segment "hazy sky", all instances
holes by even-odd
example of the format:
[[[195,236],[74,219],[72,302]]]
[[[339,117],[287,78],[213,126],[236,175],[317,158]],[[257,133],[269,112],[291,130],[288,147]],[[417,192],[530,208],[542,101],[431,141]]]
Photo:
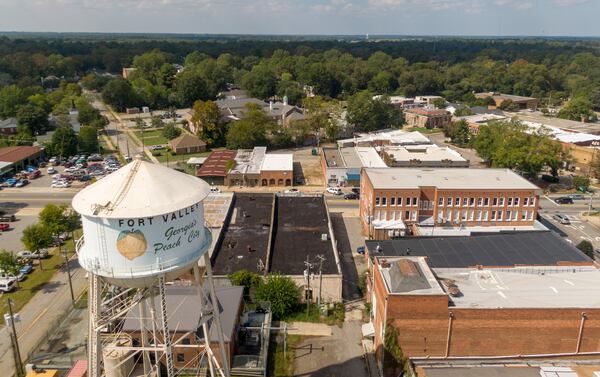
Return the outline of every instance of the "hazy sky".
[[[600,0],[295,0],[55,0],[0,0],[0,30],[7,31],[165,32],[180,33],[315,34],[367,34],[490,35],[555,35],[600,36]]]

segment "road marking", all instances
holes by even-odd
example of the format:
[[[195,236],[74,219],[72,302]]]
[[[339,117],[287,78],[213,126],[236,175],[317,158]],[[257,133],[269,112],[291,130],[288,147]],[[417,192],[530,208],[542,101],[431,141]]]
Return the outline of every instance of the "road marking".
[[[551,286],[550,285],[550,289],[555,293],[558,293],[558,291],[555,287]]]
[[[38,315],[25,329],[23,329],[18,337],[19,341],[23,336],[27,335],[26,334],[36,323],[48,310],[48,308],[44,308]]]
[[[561,205],[557,203],[548,196],[546,195],[544,195],[545,198],[555,205],[559,207],[561,207]]]
[[[585,236],[580,236],[581,239],[591,242],[594,241],[590,238]]]
[[[564,279],[563,279],[565,283],[569,284],[569,285],[573,286],[576,285],[572,282],[568,280]]]

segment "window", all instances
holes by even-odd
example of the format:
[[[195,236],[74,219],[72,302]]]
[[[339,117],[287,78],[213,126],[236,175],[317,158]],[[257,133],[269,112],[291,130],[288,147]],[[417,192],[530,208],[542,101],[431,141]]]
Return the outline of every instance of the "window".
[[[417,219],[417,211],[412,211],[411,215],[411,219],[412,221],[416,221]]]
[[[498,204],[498,198],[494,197],[493,200],[493,206],[497,206]]]
[[[447,221],[451,221],[452,219],[452,211],[450,210],[448,210],[446,214],[446,219]]]
[[[530,206],[535,206],[536,197],[535,199],[535,197],[531,197],[530,200]]]
[[[190,343],[190,339],[188,338],[183,338],[182,340],[182,344],[187,345],[191,344]]]
[[[374,220],[380,220],[380,210],[375,210],[374,213]]]
[[[405,220],[409,220],[410,218],[410,211],[405,211]]]
[[[505,205],[505,199],[506,198],[503,197],[499,198],[499,206],[501,206],[501,207]]]
[[[482,212],[481,210],[477,210],[476,216],[476,220],[479,221],[481,221],[482,217]]]
[[[463,199],[463,206],[467,206],[468,204],[469,198],[465,197]]]
[[[523,204],[524,206],[528,206],[529,204],[529,198],[527,197],[524,198],[524,202]]]
[[[526,220],[527,218],[527,211],[521,211],[521,220]]]
[[[497,219],[500,221],[504,220],[503,219],[503,211],[498,211]]]
[[[513,199],[514,198],[510,197],[508,199],[508,206],[512,206],[513,204]]]
[[[418,202],[418,198],[417,197],[413,197],[412,201],[412,205],[415,206],[417,206]]]
[[[397,198],[393,197],[390,197],[390,206],[395,206],[395,199]]]
[[[483,221],[488,221],[488,211],[484,211],[483,214]]]
[[[506,217],[507,221],[510,221],[511,219],[511,211],[509,210],[510,211],[506,211]]]
[[[469,206],[474,206],[475,204],[475,199],[476,198],[472,197],[470,198],[469,199]]]
[[[177,353],[177,362],[185,362],[185,354],[181,353]]]
[[[444,198],[442,197],[441,196],[438,200],[438,204],[439,206],[443,206],[444,204]]]
[[[455,210],[454,213],[454,221],[457,222],[459,221],[460,213],[460,211],[459,210]]]
[[[380,199],[381,198],[377,197],[375,199],[375,205],[378,206],[380,205]]]
[[[447,206],[452,206],[452,197],[447,197]]]
[[[402,205],[402,197],[397,197],[397,205],[400,206]]]
[[[497,212],[495,211],[491,211],[491,220],[494,221],[495,221],[497,216]]]
[[[381,200],[381,204],[382,206],[386,206],[387,204],[387,197],[382,197]]]
[[[439,211],[438,212],[438,217],[437,215],[438,222],[441,222],[444,218],[444,212],[445,211],[441,210]]]
[[[482,206],[483,202],[483,198],[479,197],[477,200],[477,206]]]
[[[463,210],[462,213],[461,219],[462,221],[466,221],[467,219],[467,212],[468,212],[467,210]]]
[[[395,211],[390,211],[390,220],[393,220],[391,221],[395,220]]]
[[[484,206],[489,206],[489,199],[490,198],[486,197],[484,199]]]
[[[528,220],[532,220],[533,218],[533,211],[527,211],[527,218]]]
[[[520,199],[519,197],[515,197],[514,200],[514,206],[519,206]]]
[[[456,197],[455,200],[455,204],[456,206],[460,206],[460,199],[461,201],[460,197]]]
[[[513,212],[512,217],[512,221],[517,221],[518,219],[518,211],[516,210],[514,211]]]

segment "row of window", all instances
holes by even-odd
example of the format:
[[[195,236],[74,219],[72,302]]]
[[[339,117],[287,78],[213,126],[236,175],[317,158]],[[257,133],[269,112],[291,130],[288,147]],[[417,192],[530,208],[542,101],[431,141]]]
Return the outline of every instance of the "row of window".
[[[398,210],[398,211],[374,210],[374,220],[400,220],[415,221],[417,220],[418,212],[416,211],[404,211]]]
[[[417,206],[419,202],[418,197],[405,197],[407,198],[400,197],[389,197],[389,206],[402,206],[403,200],[404,198],[406,207],[407,206]],[[388,206],[388,197],[375,197],[375,206]]]
[[[456,206],[475,206],[479,207],[483,206],[486,207],[490,205],[490,197],[477,197],[479,198],[471,197],[440,197],[438,200],[438,205],[442,207],[445,205],[449,207]],[[506,204],[509,206],[520,206],[521,202],[521,197],[495,197],[491,199],[492,206],[498,206],[502,207]],[[523,206],[535,206],[536,201],[536,197],[523,197]]]
[[[437,217],[438,221],[515,221],[529,221],[533,220],[534,210],[508,210],[504,211],[500,210],[480,210],[466,209],[462,210],[458,209],[451,209],[443,210],[438,211]],[[402,210],[381,210],[375,209],[373,220],[390,220],[417,221],[418,211]]]

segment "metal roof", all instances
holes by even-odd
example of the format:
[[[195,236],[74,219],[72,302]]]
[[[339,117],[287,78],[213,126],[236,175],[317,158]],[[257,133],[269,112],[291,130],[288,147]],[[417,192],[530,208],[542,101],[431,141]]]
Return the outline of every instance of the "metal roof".
[[[140,159],[136,159],[115,172],[87,187],[78,193],[73,199],[72,205],[75,210],[82,215],[106,218],[137,218],[154,216],[171,212],[193,205],[205,199],[209,192],[210,188],[206,182],[193,176],[176,171],[167,167]]]
[[[512,267],[516,265],[552,266],[560,264],[564,265],[575,264],[592,264],[591,260],[572,245],[566,242],[553,232],[547,231],[536,231],[532,232],[522,232],[452,237],[409,237],[388,241],[365,241],[370,257],[381,256],[402,256],[408,253],[412,256],[427,256],[431,268],[459,268],[475,266],[500,267]]]

